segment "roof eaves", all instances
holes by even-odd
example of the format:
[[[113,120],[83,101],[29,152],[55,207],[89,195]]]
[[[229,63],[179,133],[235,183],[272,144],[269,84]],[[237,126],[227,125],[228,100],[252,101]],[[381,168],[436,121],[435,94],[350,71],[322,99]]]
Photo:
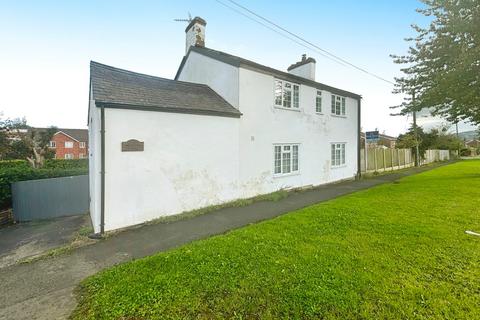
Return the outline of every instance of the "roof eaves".
[[[238,112],[232,112],[212,110],[198,109],[191,108],[169,107],[165,107],[150,105],[141,105],[127,104],[107,102],[99,101],[95,101],[96,107],[101,107],[117,109],[134,110],[157,112],[177,113],[188,114],[200,115],[219,116],[236,118],[240,118],[243,114],[235,109]]]

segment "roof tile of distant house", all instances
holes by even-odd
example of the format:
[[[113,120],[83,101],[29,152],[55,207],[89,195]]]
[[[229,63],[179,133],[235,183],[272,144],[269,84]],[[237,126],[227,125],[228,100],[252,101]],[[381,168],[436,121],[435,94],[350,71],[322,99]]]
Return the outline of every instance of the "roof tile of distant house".
[[[241,113],[208,86],[203,84],[198,84],[167,79],[133,72],[105,65],[91,61],[90,66],[90,74],[92,90],[92,98],[96,104],[111,107],[155,111],[189,113],[235,117],[240,117]]]
[[[177,80],[188,56],[192,51],[236,67],[240,67],[263,73],[265,73],[281,79],[306,85],[322,90],[328,91],[332,93],[357,99],[361,99],[361,95],[350,92],[329,86],[309,79],[298,76],[263,65],[257,63],[243,58],[209,48],[203,47],[192,46],[182,61],[177,72],[175,79]]]
[[[58,128],[54,127],[55,129],[55,134],[61,132],[80,142],[87,142],[88,140],[88,129],[76,129]],[[44,132],[48,130],[50,128],[31,128],[28,130],[33,130],[39,132]]]
[[[58,131],[58,132],[62,132],[80,142],[84,142],[88,141],[88,130],[86,129],[63,129],[59,128]]]

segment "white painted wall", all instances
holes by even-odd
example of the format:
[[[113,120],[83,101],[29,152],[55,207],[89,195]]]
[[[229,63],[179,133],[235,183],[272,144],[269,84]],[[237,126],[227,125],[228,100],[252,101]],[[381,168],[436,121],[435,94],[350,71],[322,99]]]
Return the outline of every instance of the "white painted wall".
[[[94,100],[90,100],[89,105],[89,143],[88,147],[89,157],[88,155],[89,163],[89,181],[90,203],[89,207],[92,224],[94,228],[94,232],[96,233],[100,232],[101,193],[101,177],[100,173],[101,167],[101,139],[100,130],[101,124],[100,113],[100,109],[95,106]]]
[[[239,69],[230,65],[218,61],[204,56],[193,51],[189,55],[187,60],[178,79],[178,80],[205,84],[210,86],[212,88],[221,96],[232,105],[238,109],[239,103],[239,98],[238,94],[239,86]]]
[[[346,98],[346,117],[331,116],[330,92],[322,91],[322,114],[316,114],[315,109],[316,88],[300,85],[300,110],[281,109],[274,106],[274,77],[249,70],[240,68],[240,110],[243,114],[240,120],[240,169],[241,197],[248,197],[263,193],[272,192],[282,188],[289,188],[323,184],[330,182],[354,177],[357,172],[357,129],[358,104],[356,99]],[[299,174],[277,177],[273,176],[274,154],[273,145],[277,143],[300,143],[299,155],[300,169]],[[332,168],[330,161],[330,150],[332,142],[346,142],[346,165],[339,168]]]
[[[111,109],[106,108],[105,113],[106,146],[105,205],[105,227],[106,231],[140,223],[157,218],[228,201],[238,198],[237,184],[239,163],[238,142],[239,123],[237,118],[129,110]],[[130,139],[144,140],[144,152],[121,152],[121,142]]]

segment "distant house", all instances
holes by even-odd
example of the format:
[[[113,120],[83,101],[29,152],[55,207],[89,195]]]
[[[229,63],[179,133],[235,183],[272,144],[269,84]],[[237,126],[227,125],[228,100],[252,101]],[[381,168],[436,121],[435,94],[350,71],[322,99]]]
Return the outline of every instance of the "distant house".
[[[472,139],[472,140],[465,141],[465,146],[471,148],[480,148],[480,140],[476,139]]]
[[[79,159],[88,158],[88,129],[58,129],[58,132],[55,133],[52,138],[49,145],[50,149],[55,152],[55,159]]]

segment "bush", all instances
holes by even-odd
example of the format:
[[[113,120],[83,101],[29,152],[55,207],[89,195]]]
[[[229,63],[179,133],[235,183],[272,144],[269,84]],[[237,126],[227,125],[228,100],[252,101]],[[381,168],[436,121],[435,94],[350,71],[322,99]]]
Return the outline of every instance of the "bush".
[[[25,166],[20,162],[15,164],[11,163],[7,165],[4,161],[0,161],[0,208],[10,208],[12,203],[11,194],[11,184],[14,182],[50,178],[88,174],[88,168],[70,168],[66,169],[61,167],[57,168],[47,168],[35,169],[28,166],[28,162]]]
[[[460,150],[460,155],[463,156],[471,156],[471,152],[472,153],[470,149],[466,148]]]
[[[48,159],[50,160],[46,160],[43,168],[48,169],[75,169],[79,168],[84,169],[88,168],[88,159],[74,159],[70,160],[58,159]]]
[[[27,160],[4,160],[0,161],[0,170],[10,169],[17,168],[21,168],[26,169],[30,168],[30,166]]]

